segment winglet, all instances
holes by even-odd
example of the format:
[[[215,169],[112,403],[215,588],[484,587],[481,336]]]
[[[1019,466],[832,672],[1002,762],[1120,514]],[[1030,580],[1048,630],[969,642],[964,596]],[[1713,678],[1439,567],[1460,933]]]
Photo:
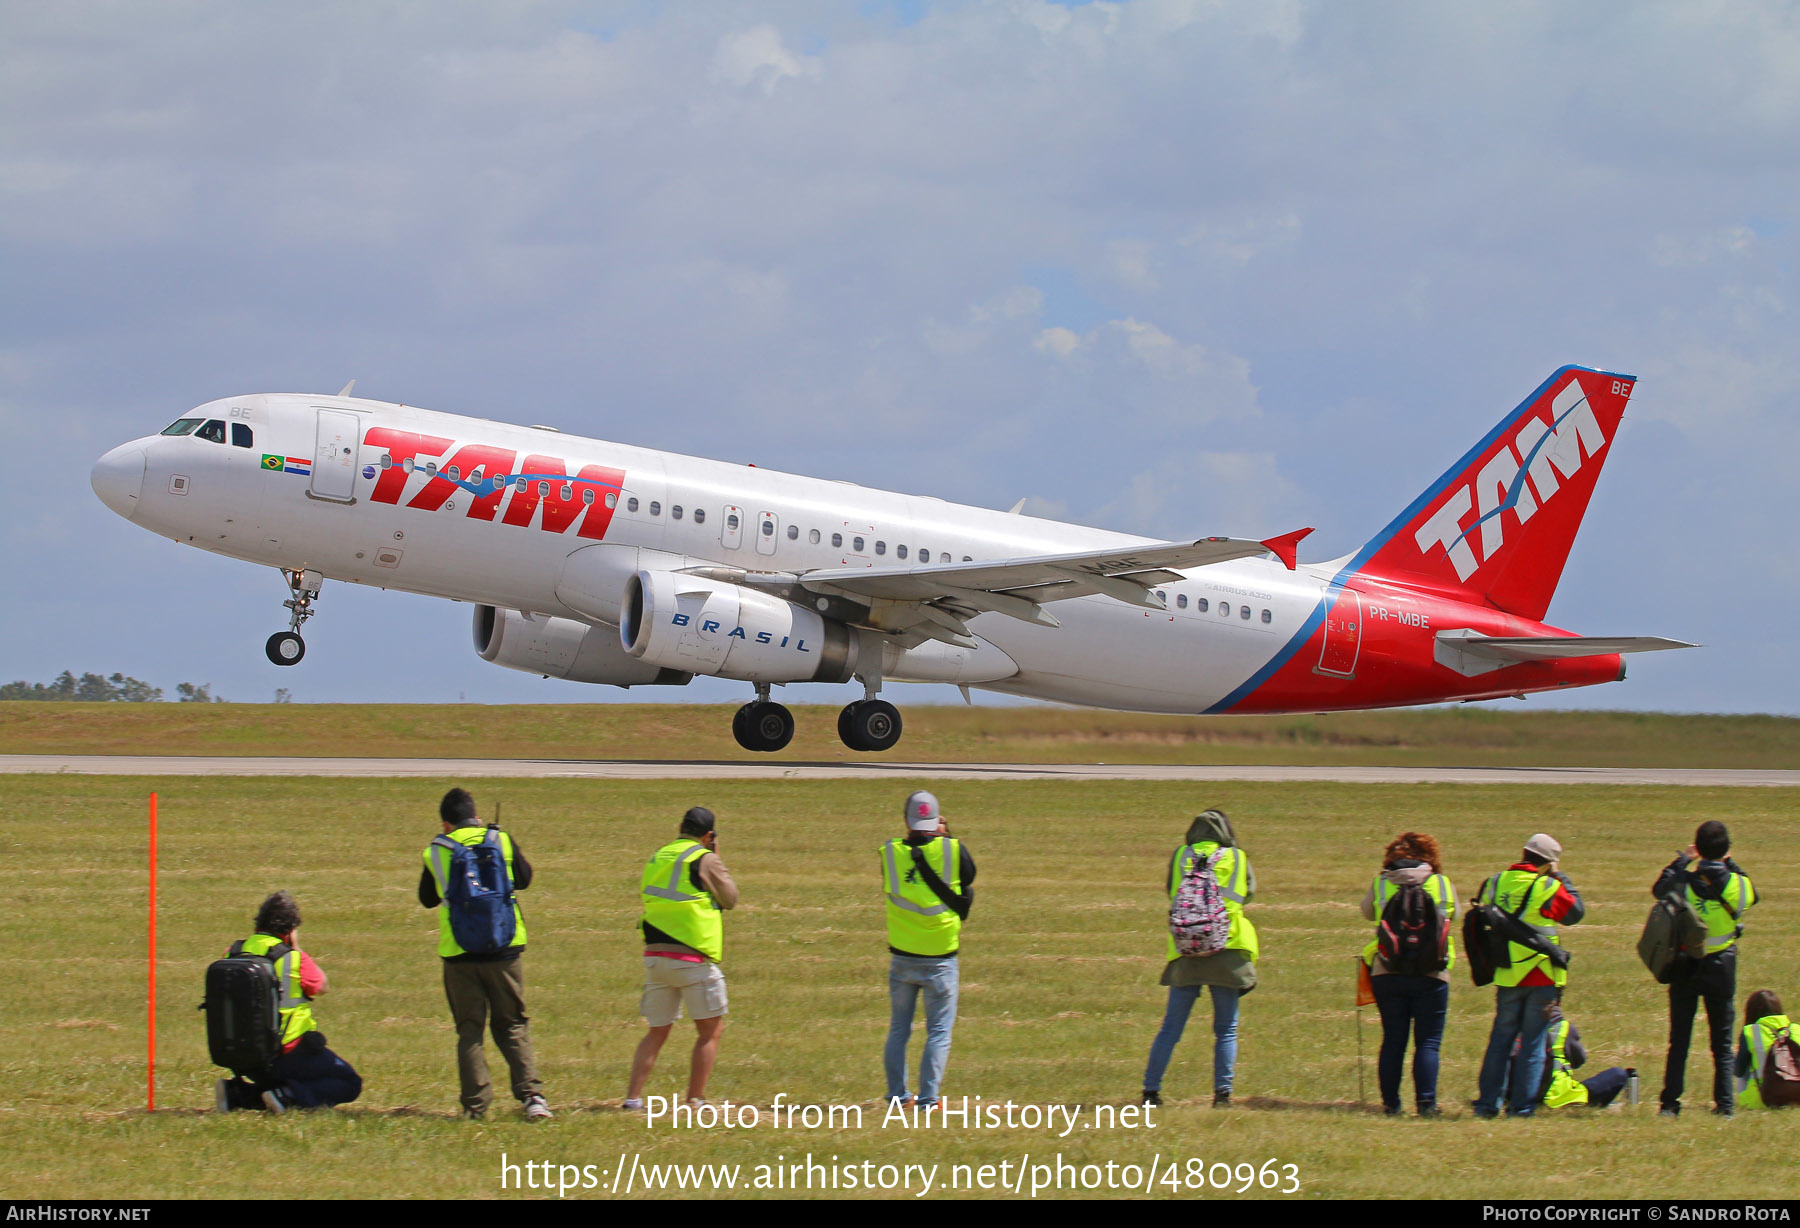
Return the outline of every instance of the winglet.
[[[1297,544],[1315,530],[1309,527],[1265,540],[1261,544],[1267,548],[1291,571],[1295,569],[1297,564]]]

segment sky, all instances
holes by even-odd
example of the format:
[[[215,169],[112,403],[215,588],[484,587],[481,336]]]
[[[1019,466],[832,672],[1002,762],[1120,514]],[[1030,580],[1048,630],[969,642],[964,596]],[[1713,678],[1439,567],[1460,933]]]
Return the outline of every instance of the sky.
[[[190,680],[234,700],[497,702],[619,700],[625,693],[511,673],[474,656],[467,606],[328,583],[299,668],[270,666],[261,645],[285,623],[279,574],[156,538],[107,511],[88,487],[94,458],[212,398],[262,391],[334,392],[354,377],[357,394],[1003,508],[1160,537],[1264,536],[1314,524],[1302,558],[1322,561],[1359,547],[1560,364],[1583,362],[1641,379],[1548,617],[1583,634],[1665,635],[1706,647],[1636,659],[1625,684],[1527,701],[1530,706],[1799,713],[1800,337],[1793,314],[1800,172],[1800,6],[1752,0],[1608,3],[898,3],[107,3],[13,0],[0,9],[0,523],[9,583],[0,588],[0,681],[117,670],[168,688]],[[749,698],[748,685],[705,681],[630,699]],[[844,702],[848,688],[787,688],[795,701]],[[895,688],[897,702],[956,699],[951,689]]]

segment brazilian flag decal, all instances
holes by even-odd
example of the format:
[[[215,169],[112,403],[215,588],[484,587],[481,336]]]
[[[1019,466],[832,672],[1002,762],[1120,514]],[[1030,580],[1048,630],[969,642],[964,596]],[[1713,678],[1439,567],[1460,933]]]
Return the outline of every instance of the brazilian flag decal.
[[[261,459],[261,467],[266,470],[281,472],[284,466],[282,456],[264,454]]]

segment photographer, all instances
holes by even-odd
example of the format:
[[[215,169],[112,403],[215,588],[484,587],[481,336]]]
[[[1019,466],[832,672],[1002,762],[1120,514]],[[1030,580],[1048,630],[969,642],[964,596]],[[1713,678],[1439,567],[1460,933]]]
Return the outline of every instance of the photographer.
[[[1509,965],[1495,968],[1496,1013],[1479,1078],[1479,1094],[1473,1105],[1477,1118],[1498,1117],[1503,1089],[1511,1088],[1508,1116],[1534,1116],[1534,1095],[1541,1081],[1545,1060],[1546,1006],[1556,1001],[1567,980],[1566,959],[1555,959],[1547,952],[1561,946],[1557,926],[1578,924],[1586,913],[1584,904],[1569,879],[1557,869],[1563,847],[1551,837],[1540,833],[1526,841],[1519,861],[1484,883],[1476,899],[1518,916],[1536,935],[1537,943],[1531,947],[1515,941],[1508,944]]]

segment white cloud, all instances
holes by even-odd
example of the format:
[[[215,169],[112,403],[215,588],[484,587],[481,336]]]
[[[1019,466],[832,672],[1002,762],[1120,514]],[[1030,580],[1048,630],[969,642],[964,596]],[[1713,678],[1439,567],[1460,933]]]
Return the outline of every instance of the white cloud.
[[[754,86],[766,94],[772,91],[782,79],[818,73],[820,64],[814,58],[797,56],[786,47],[779,31],[773,25],[761,24],[747,30],[725,36],[720,40],[714,60],[714,69],[721,79],[738,88]]]

